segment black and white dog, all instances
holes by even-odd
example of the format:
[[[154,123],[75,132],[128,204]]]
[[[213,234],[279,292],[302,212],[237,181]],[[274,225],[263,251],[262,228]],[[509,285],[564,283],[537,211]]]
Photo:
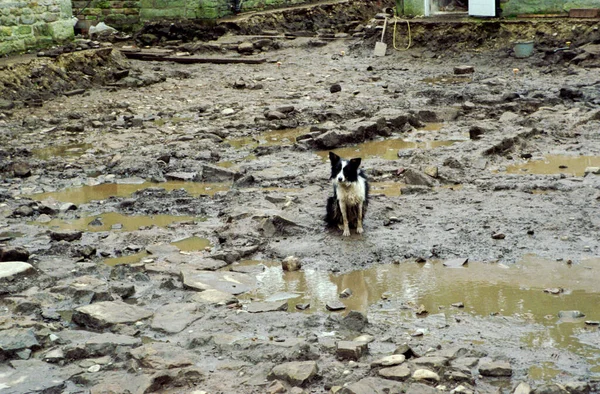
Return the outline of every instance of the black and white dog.
[[[333,197],[328,197],[326,219],[327,225],[331,227],[336,226],[343,230],[343,236],[350,236],[350,226],[355,227],[357,234],[363,233],[363,219],[366,212],[368,201],[369,185],[366,177],[363,171],[359,167],[361,163],[361,158],[354,158],[348,161],[343,159],[334,153],[329,151],[329,156],[331,164],[331,178],[333,186]]]

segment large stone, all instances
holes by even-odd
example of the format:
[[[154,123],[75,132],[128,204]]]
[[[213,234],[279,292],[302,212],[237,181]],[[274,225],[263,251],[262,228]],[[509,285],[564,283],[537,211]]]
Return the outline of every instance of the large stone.
[[[448,364],[448,359],[445,357],[428,356],[426,357],[422,357],[413,359],[412,362],[416,367],[440,368]]]
[[[331,149],[339,147],[344,145],[348,143],[355,142],[355,137],[352,132],[337,130],[330,130],[325,133],[318,136],[312,140],[311,145],[318,149]]]
[[[134,323],[140,320],[146,319],[152,316],[153,312],[137,306],[127,304],[121,301],[105,301],[88,305],[75,309],[72,318],[73,322],[86,327],[95,328],[103,328],[118,324],[123,324]]]
[[[406,365],[397,365],[397,366],[380,369],[378,373],[381,377],[392,380],[403,381],[409,378],[411,374],[410,368]]]
[[[405,183],[409,185],[417,185],[431,187],[434,185],[434,181],[426,174],[418,170],[409,168],[405,170],[402,174],[404,178]]]
[[[336,355],[338,358],[344,360],[344,359],[355,360],[355,361],[359,360],[362,356],[368,352],[368,343],[356,341],[339,341],[337,344]]]
[[[8,278],[12,278],[18,275],[22,274],[26,274],[31,272],[34,270],[32,265],[21,261],[8,261],[4,262],[0,262],[0,279]]]
[[[197,177],[198,174],[195,172],[171,172],[166,174],[165,173],[165,178],[169,180],[184,181],[194,181]]]
[[[247,307],[247,311],[250,313],[275,312],[273,311],[287,311],[288,307],[288,303],[286,299],[281,301],[269,302],[254,302],[250,303]]]
[[[136,347],[142,344],[141,339],[125,335],[106,333],[99,334],[82,330],[66,331],[62,332],[58,335],[60,342],[67,342],[63,350],[66,358],[73,360],[104,356],[113,354],[118,347]]]
[[[136,374],[126,373],[122,371],[109,371],[98,375],[98,377],[94,376],[95,379],[91,385],[90,394],[118,394],[123,393],[138,394],[142,394],[153,391],[157,391],[150,388],[154,386],[154,380],[152,375],[140,373]]]
[[[386,367],[399,365],[403,363],[406,359],[406,357],[402,354],[393,354],[395,355],[386,356],[376,360],[371,363],[372,368],[373,367],[382,366]]]
[[[0,248],[0,262],[11,262],[18,261],[27,262],[29,258],[30,253],[26,249],[18,247],[7,247],[3,248]]]
[[[195,364],[200,361],[200,357],[194,353],[177,346],[167,343],[156,342],[147,344],[131,350],[130,354],[134,359],[138,360],[143,367],[160,370],[165,369],[179,368]]]
[[[256,285],[256,281],[254,277],[245,274],[234,272],[223,272],[201,271],[182,269],[181,274],[184,287],[194,290],[201,291],[213,289],[231,294],[236,295],[252,290]]]
[[[188,300],[195,303],[213,305],[226,305],[238,303],[238,299],[230,293],[214,289],[209,289],[204,291],[198,292],[191,295]]]
[[[71,365],[64,367],[60,367],[35,359],[29,360],[12,360],[9,365],[0,365],[0,393],[5,394],[32,393],[62,393],[67,380],[73,376],[81,372],[81,368]]]
[[[495,361],[493,362],[487,362],[480,364],[478,369],[480,374],[484,376],[495,377],[507,377],[511,376],[513,371],[511,366],[508,362],[502,361]]]
[[[342,320],[340,325],[344,328],[349,330],[356,331],[362,331],[368,324],[368,319],[366,315],[360,312],[356,311],[350,311]]]
[[[207,164],[204,164],[202,168],[202,180],[206,182],[232,182],[238,173],[234,171],[225,168]]]
[[[9,356],[18,351],[26,349],[32,349],[34,350],[40,347],[40,345],[31,329],[22,329],[14,328],[12,329],[2,330],[0,337],[0,355],[4,355]]]
[[[523,382],[519,383],[513,392],[513,394],[531,394],[532,391],[530,385],[526,382]]]
[[[268,375],[268,380],[274,380],[276,379],[283,380],[294,386],[302,386],[309,382],[314,377],[317,375],[318,371],[317,363],[314,361],[295,361],[278,365],[273,368]]]
[[[349,384],[341,389],[337,394],[398,394],[404,392],[404,387],[402,383],[375,377],[366,377],[357,382]]]
[[[203,316],[202,314],[197,312],[197,305],[190,303],[175,303],[171,304],[167,304],[160,307],[154,312],[154,315],[150,325],[153,329],[173,334],[180,332],[186,328],[190,324]]]
[[[82,235],[82,231],[74,230],[58,230],[56,231],[51,231],[50,234],[50,238],[55,241],[65,241],[70,242],[81,239]]]
[[[437,373],[430,370],[424,369],[418,369],[413,372],[412,377],[414,380],[419,381],[423,381],[438,382],[440,381],[440,377]]]

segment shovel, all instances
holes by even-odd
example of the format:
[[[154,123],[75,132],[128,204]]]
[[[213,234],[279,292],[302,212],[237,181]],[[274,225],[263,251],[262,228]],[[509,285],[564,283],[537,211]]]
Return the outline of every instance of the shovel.
[[[387,55],[386,54],[387,46],[388,45],[383,42],[385,34],[387,23],[387,18],[385,18],[382,35],[381,40],[381,42],[376,42],[376,44],[374,50],[374,55],[379,57]]]

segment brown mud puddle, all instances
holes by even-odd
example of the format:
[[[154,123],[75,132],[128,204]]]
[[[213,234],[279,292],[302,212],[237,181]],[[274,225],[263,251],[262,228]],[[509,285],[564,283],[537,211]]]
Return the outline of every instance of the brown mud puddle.
[[[180,222],[197,220],[197,218],[189,216],[155,215],[150,216],[136,215],[125,215],[114,212],[110,212],[99,215],[85,217],[73,220],[52,219],[51,221],[42,224],[52,228],[64,230],[74,230],[91,232],[112,231],[135,231],[142,227],[148,227],[153,226],[162,227],[166,227],[176,222]]]
[[[310,130],[309,126],[289,129],[275,130],[263,133],[256,137],[245,137],[233,139],[227,139],[226,142],[236,149],[240,149],[246,147],[253,148],[260,145],[270,146],[281,145],[292,145],[296,142],[296,138],[301,135],[308,133]]]
[[[33,199],[40,201],[47,199],[52,199],[63,202],[70,202],[76,204],[83,204],[98,200],[105,200],[111,197],[128,197],[137,191],[149,188],[161,188],[170,191],[178,189],[183,189],[193,196],[205,195],[212,196],[216,193],[222,191],[229,191],[231,184],[227,183],[207,183],[176,181],[167,181],[169,182],[157,183],[146,182],[134,184],[114,183],[108,183],[91,186],[84,186],[71,188],[60,191],[35,194],[30,196]]]
[[[295,304],[310,303],[308,312],[325,311],[326,302],[341,301],[350,310],[395,315],[409,320],[416,319],[415,309],[422,305],[431,313],[443,313],[447,316],[467,313],[474,316],[511,316],[539,324],[543,329],[527,335],[523,340],[525,346],[532,348],[544,347],[551,342],[553,347],[567,349],[588,359],[594,371],[600,373],[600,348],[580,342],[576,335],[596,327],[586,325],[585,321],[600,321],[600,309],[596,307],[600,289],[597,278],[600,273],[600,258],[594,258],[571,265],[527,255],[522,262],[513,266],[507,266],[500,264],[470,263],[462,268],[449,268],[438,262],[375,265],[371,268],[342,275],[334,275],[328,272],[307,268],[294,272],[284,272],[278,263],[263,262],[266,268],[258,276],[260,287],[240,297],[245,300],[274,301],[288,299],[288,311],[295,311]],[[559,311],[580,310],[586,317],[574,319],[563,319],[558,317]],[[552,374],[550,366],[531,371],[541,379],[550,378]],[[352,289],[352,296],[340,299],[339,294],[347,288]],[[543,291],[550,288],[562,289],[557,296]],[[453,303],[464,303],[464,308],[453,307]],[[248,261],[242,264],[256,265],[258,261]]]
[[[169,243],[179,248],[181,252],[186,252],[201,251],[212,245],[209,239],[194,236]],[[144,250],[140,252],[124,256],[104,259],[103,263],[109,266],[113,266],[127,264],[136,264],[146,258],[151,258],[150,254]]]
[[[438,140],[419,142],[415,142],[398,139],[388,139],[379,141],[370,141],[347,147],[336,149],[332,151],[343,158],[350,158],[359,157],[363,159],[378,158],[389,160],[394,160],[398,159],[398,151],[409,149],[433,149],[445,146],[449,146],[459,141],[447,140]],[[328,159],[329,150],[324,151],[318,151],[317,153],[324,161]]]
[[[524,163],[511,165],[507,167],[506,172],[510,174],[543,174],[543,175],[564,173],[574,176],[583,176],[587,167],[600,167],[600,156],[576,156],[554,155],[549,155],[540,160],[531,160]]]
[[[43,160],[49,160],[55,158],[72,158],[80,156],[84,154],[86,150],[92,148],[92,144],[79,143],[77,144],[71,144],[52,146],[47,147],[38,149],[33,149],[32,154],[35,158]]]

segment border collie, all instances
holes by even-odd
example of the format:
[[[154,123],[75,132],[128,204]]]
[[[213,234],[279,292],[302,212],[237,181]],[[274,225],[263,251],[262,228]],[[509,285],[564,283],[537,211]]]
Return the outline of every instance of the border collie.
[[[331,164],[331,177],[333,188],[333,197],[329,197],[327,201],[327,208],[326,221],[328,226],[332,227],[336,226],[343,230],[343,236],[350,236],[350,226],[356,229],[357,234],[363,233],[363,227],[362,225],[368,202],[369,185],[366,177],[363,171],[359,167],[361,163],[361,158],[354,158],[349,160],[344,160],[333,152],[329,152],[329,156]]]

